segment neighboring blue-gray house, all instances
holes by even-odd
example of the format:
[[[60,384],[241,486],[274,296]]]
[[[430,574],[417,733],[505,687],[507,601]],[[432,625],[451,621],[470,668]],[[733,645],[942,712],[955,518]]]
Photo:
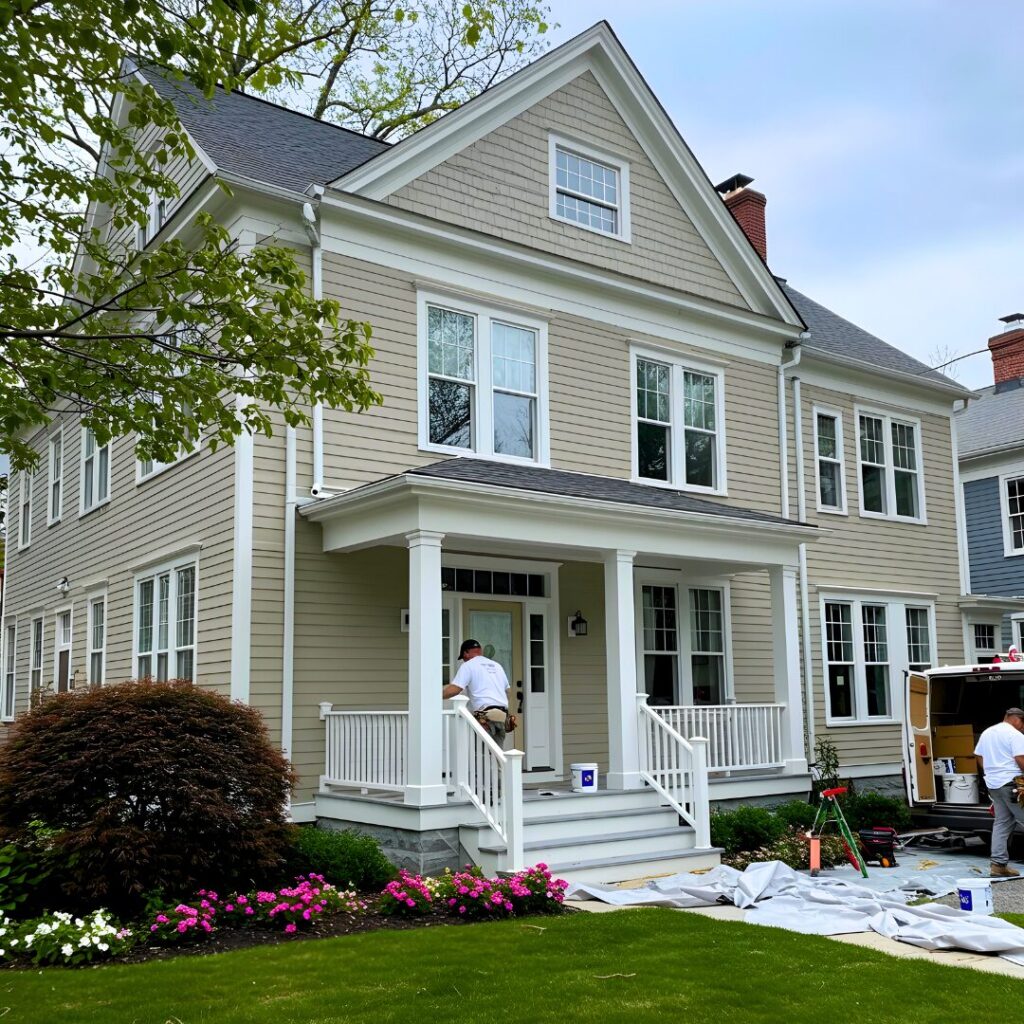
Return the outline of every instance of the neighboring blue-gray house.
[[[988,345],[992,354],[995,384],[981,390],[956,417],[959,464],[963,493],[970,580],[969,593],[989,596],[973,599],[971,607],[964,609],[966,640],[978,661],[985,661],[1012,643],[1024,650],[1024,313],[1002,318],[1006,330],[990,339]],[[1016,602],[1006,602],[1009,597],[1022,598]]]

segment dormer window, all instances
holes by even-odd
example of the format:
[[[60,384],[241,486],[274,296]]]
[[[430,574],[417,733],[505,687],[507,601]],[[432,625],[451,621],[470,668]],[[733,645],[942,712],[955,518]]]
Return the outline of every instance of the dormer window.
[[[552,135],[550,139],[550,217],[624,241],[629,241],[629,213],[628,206],[629,188],[628,163],[587,146]]]

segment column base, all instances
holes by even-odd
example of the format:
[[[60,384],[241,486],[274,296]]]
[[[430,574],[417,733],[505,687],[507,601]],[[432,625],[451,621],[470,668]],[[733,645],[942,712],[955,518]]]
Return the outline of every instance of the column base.
[[[449,802],[446,785],[435,785],[416,786],[412,785],[406,786],[404,790],[404,803],[413,806],[430,806],[443,805]]]
[[[639,772],[610,772],[606,774],[606,788],[610,790],[639,790],[645,788],[645,784]]]
[[[799,758],[784,761],[783,772],[786,775],[793,775],[808,774],[810,769],[806,758]]]

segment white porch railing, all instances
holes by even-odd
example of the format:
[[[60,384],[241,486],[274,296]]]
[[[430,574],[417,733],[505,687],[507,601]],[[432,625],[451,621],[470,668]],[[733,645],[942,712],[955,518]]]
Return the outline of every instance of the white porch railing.
[[[456,795],[468,797],[506,846],[505,856],[498,859],[502,870],[516,871],[524,867],[522,764],[524,753],[518,750],[503,751],[480,725],[468,710],[468,698],[460,695],[453,698],[454,714],[451,727],[455,751],[454,766]]]
[[[759,704],[653,707],[652,711],[683,737],[701,736],[708,739],[707,766],[709,771],[732,771],[783,767],[785,762],[783,755],[783,718],[786,704]]]
[[[666,799],[684,821],[694,829],[697,849],[710,849],[710,814],[706,757],[707,740],[702,737],[685,738],[661,716],[647,704],[647,695],[642,693],[637,695],[638,731],[641,778]]]

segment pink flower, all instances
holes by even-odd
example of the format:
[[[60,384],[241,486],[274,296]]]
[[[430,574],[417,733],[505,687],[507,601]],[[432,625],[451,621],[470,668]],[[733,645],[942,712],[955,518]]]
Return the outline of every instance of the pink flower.
[[[414,907],[417,905],[416,904],[414,899],[409,898],[405,902],[408,907]]]
[[[203,920],[200,924],[206,933],[209,933],[212,929],[212,927],[208,920]]]
[[[459,907],[459,913],[462,914],[466,913],[466,908],[464,905]]]
[[[187,930],[188,924],[184,921],[179,921],[177,925],[177,930],[179,933],[183,933]]]
[[[297,925],[293,923],[288,923],[285,928],[285,934],[291,934],[297,931]]]
[[[253,915],[254,911],[252,907],[246,907],[245,910],[245,914],[248,915]]]
[[[303,918],[308,921],[311,917],[311,913],[308,909],[303,912]]]
[[[160,914],[156,917],[156,921],[161,924],[168,923],[168,919],[166,915]]]
[[[229,913],[233,912],[234,908],[233,904],[229,903],[224,907],[225,911]]]
[[[150,930],[151,932],[155,932],[159,929],[157,924],[153,924],[152,926],[151,924]]]

